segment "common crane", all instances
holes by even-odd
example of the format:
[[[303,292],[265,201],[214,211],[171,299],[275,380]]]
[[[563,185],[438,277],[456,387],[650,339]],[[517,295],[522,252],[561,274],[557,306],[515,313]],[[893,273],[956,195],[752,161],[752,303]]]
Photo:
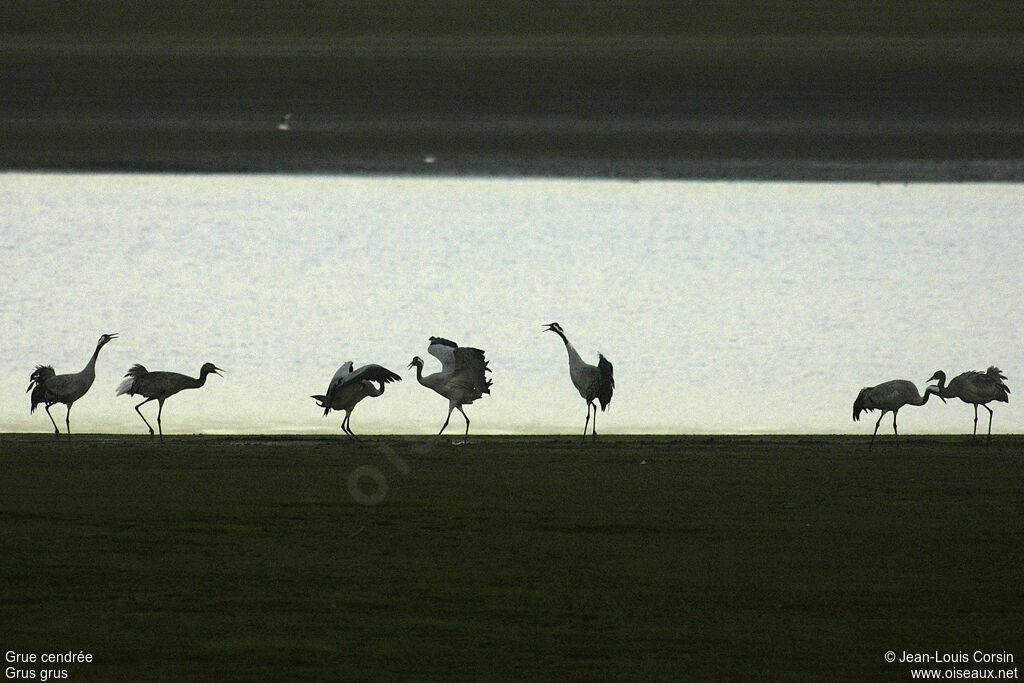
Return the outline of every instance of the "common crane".
[[[198,379],[180,373],[165,371],[149,371],[140,364],[133,365],[128,371],[116,390],[116,395],[128,394],[129,396],[140,395],[147,398],[135,406],[135,410],[144,421],[152,438],[154,432],[149,422],[141,412],[140,407],[153,400],[157,400],[159,405],[157,419],[160,438],[162,439],[162,410],[165,400],[183,390],[199,388],[205,384],[207,376],[212,373],[220,374],[223,370],[208,362],[202,365]]]
[[[45,404],[45,409],[54,427],[55,434],[59,435],[59,430],[49,410],[54,403],[63,403],[67,406],[66,421],[67,432],[70,436],[70,411],[73,403],[86,394],[95,380],[95,366],[99,352],[110,340],[117,338],[117,333],[101,335],[91,357],[83,370],[77,373],[57,375],[52,366],[38,365],[31,375],[27,391],[31,391],[30,414],[41,403]]]
[[[992,401],[1008,402],[1010,390],[1005,383],[1006,377],[996,366],[990,366],[986,372],[974,371],[965,372],[955,377],[946,386],[946,374],[942,371],[936,371],[930,380],[938,380],[939,395],[945,398],[960,398],[964,403],[974,404],[974,429],[972,440],[976,440],[976,435],[979,404],[989,412],[988,442],[991,442],[991,428],[993,412],[986,404]]]
[[[457,408],[466,420],[466,428],[465,435],[467,439],[470,422],[462,407],[490,393],[492,381],[486,378],[485,373],[490,371],[483,350],[470,347],[460,347],[455,342],[439,337],[430,337],[427,351],[442,363],[442,371],[425,376],[422,373],[424,362],[418,355],[414,357],[408,367],[415,367],[419,383],[431,389],[449,400],[449,410],[445,421],[435,440],[440,436],[448,425],[452,411]]]
[[[915,384],[907,380],[898,379],[885,382],[875,386],[863,388],[858,394],[853,405],[853,420],[858,422],[862,412],[878,409],[881,413],[876,423],[869,449],[873,444],[881,421],[887,412],[893,412],[893,426],[896,444],[898,446],[897,414],[900,408],[906,405],[920,406],[926,403],[931,395],[936,395],[945,402],[936,386],[927,386],[923,398],[919,393]]]
[[[312,398],[323,408],[325,417],[333,410],[341,410],[346,413],[341,425],[343,431],[357,441],[361,441],[350,428],[350,415],[355,406],[366,397],[376,397],[383,394],[387,383],[401,380],[400,376],[384,367],[376,364],[365,365],[353,371],[353,361],[347,361],[337,370],[330,383],[326,395],[313,395]]]
[[[596,439],[596,421],[597,407],[593,401],[598,400],[603,412],[610,403],[614,389],[613,366],[603,355],[599,354],[597,366],[585,363],[567,338],[559,323],[555,322],[544,326],[546,331],[555,332],[564,342],[568,355],[570,378],[587,405],[587,415],[583,436],[584,442],[591,417],[591,408],[593,408],[593,421],[592,436]]]

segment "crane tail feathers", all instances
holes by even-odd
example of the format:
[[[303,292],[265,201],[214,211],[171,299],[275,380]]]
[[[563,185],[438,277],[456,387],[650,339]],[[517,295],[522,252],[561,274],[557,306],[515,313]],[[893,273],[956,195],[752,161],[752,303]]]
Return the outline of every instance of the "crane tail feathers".
[[[310,397],[317,402],[318,406],[324,408],[324,411],[323,415],[326,416],[331,412],[331,408],[326,396],[324,395],[314,395]]]
[[[1002,402],[1008,402],[1008,397],[1011,392],[1005,381],[1007,378],[1000,369],[994,366],[990,366],[987,370],[986,373],[1003,393],[1003,395],[996,399]]]
[[[30,400],[30,414],[34,412],[37,406],[42,403],[46,403],[46,389],[45,385],[48,380],[56,376],[56,374],[52,366],[48,366],[38,365],[31,375],[29,385],[26,392],[31,391]]]
[[[861,413],[867,410],[871,410],[872,408],[867,407],[866,403],[867,395],[871,388],[869,387],[864,387],[859,393],[853,404],[853,421],[859,421]]]
[[[600,381],[598,389],[597,398],[600,403],[602,411],[606,410],[611,401],[615,385],[613,375],[613,365],[601,354],[599,354],[598,368],[600,375]]]
[[[126,394],[131,395],[135,395],[135,384],[137,380],[149,374],[148,370],[140,364],[135,364],[130,367],[121,383],[117,387],[115,395],[121,395]]]
[[[45,402],[45,387],[42,385],[37,385],[31,395],[30,408],[30,414],[34,413],[35,410],[38,405]]]
[[[32,391],[33,388],[43,385],[48,380],[56,375],[56,374],[52,366],[37,365],[30,377],[30,382],[26,391]]]
[[[117,386],[115,395],[117,396],[125,394],[134,395],[133,388],[136,378],[134,377],[127,377]]]
[[[133,364],[126,373],[125,377],[129,377],[136,378],[149,374],[149,371],[145,367],[140,364]]]

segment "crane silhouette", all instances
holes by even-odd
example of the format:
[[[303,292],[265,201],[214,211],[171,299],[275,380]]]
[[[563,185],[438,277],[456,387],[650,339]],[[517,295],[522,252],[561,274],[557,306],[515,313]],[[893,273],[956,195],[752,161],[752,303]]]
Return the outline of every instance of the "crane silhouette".
[[[893,426],[896,444],[899,445],[897,423],[897,414],[900,408],[906,405],[922,406],[927,402],[931,395],[935,395],[945,402],[936,386],[927,386],[923,398],[914,383],[907,380],[898,379],[885,382],[873,387],[865,387],[859,393],[853,405],[853,421],[859,421],[861,412],[879,409],[881,413],[876,423],[869,448],[873,445],[881,421],[887,412],[893,412]]]
[[[587,415],[583,436],[584,442],[591,417],[591,408],[593,408],[593,423],[592,436],[596,439],[596,421],[597,407],[593,401],[598,400],[603,412],[610,403],[614,389],[613,366],[603,355],[599,354],[597,366],[585,363],[567,338],[559,323],[555,322],[544,326],[546,331],[555,332],[564,342],[568,355],[570,378],[587,405]]]
[[[45,404],[45,409],[54,427],[55,434],[59,435],[59,430],[49,410],[54,403],[63,403],[67,406],[66,421],[67,432],[70,436],[70,412],[72,405],[90,389],[95,379],[95,366],[100,350],[111,340],[117,338],[117,333],[101,335],[91,357],[83,370],[77,373],[57,375],[52,366],[38,365],[31,375],[27,391],[31,391],[30,414],[41,403]]]
[[[377,397],[383,394],[387,383],[401,380],[400,376],[384,367],[376,364],[365,365],[353,371],[353,361],[347,361],[338,369],[330,382],[326,395],[313,395],[312,398],[323,408],[325,417],[333,410],[343,410],[346,414],[340,426],[346,434],[357,441],[361,441],[350,428],[351,413],[355,406],[366,397]]]
[[[455,342],[439,337],[430,337],[427,351],[441,362],[442,368],[440,372],[425,376],[422,373],[424,362],[418,355],[414,357],[408,367],[415,367],[419,383],[433,390],[449,400],[449,410],[445,421],[435,440],[441,435],[449,423],[452,412],[456,407],[466,420],[465,436],[467,440],[470,421],[462,407],[490,393],[492,381],[486,378],[485,373],[490,371],[483,350],[470,347],[460,347]]]
[[[958,398],[962,401],[974,405],[974,431],[972,437],[972,441],[976,439],[976,435],[979,404],[989,412],[988,442],[991,443],[991,428],[993,412],[986,404],[992,401],[1008,402],[1010,390],[1005,383],[1006,377],[996,366],[990,366],[986,372],[974,371],[965,372],[955,377],[946,386],[946,374],[942,371],[936,371],[930,380],[938,380],[939,395],[945,398]]]
[[[153,400],[157,400],[159,405],[157,419],[160,438],[162,439],[162,410],[165,400],[183,390],[199,388],[205,384],[207,376],[212,373],[220,374],[223,370],[208,362],[202,365],[198,379],[177,372],[161,371],[150,372],[140,364],[133,365],[128,371],[116,390],[116,395],[128,394],[130,396],[140,395],[146,397],[144,401],[135,406],[135,410],[143,420],[149,430],[150,436],[154,436],[154,430],[140,410],[141,406]]]

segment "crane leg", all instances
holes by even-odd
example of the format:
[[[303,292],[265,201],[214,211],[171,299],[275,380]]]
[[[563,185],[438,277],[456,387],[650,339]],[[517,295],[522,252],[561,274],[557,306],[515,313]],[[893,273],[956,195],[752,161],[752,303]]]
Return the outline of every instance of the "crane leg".
[[[466,421],[466,428],[464,438],[464,440],[468,442],[468,432],[470,424],[470,421],[468,417],[465,413],[460,404],[457,408],[463,416]]]
[[[67,405],[66,420],[66,432],[70,437],[70,416],[71,404]]]
[[[872,439],[869,445],[869,449],[872,447],[876,437],[878,429],[883,418],[885,413],[883,412],[876,423],[873,434]]]
[[[345,432],[348,435],[357,442],[361,443],[361,439],[355,435],[350,426],[350,418],[351,414],[348,412],[346,412],[346,416],[342,423],[342,427]]]
[[[154,399],[150,398],[135,406],[135,410],[143,420],[147,427],[152,438],[154,431],[140,410],[141,406]]]
[[[451,403],[447,417],[441,429],[435,438],[435,441],[440,437],[449,423],[451,414],[455,407],[455,405]]]
[[[597,405],[591,404],[593,407],[592,435],[596,441],[596,419],[598,410]]]
[[[164,402],[163,400],[159,400],[158,403],[159,406],[158,411],[158,417],[157,419],[158,423],[158,427],[160,439],[162,442],[162,409]]]
[[[593,404],[587,403],[587,413],[584,431],[583,436],[581,443],[586,441],[585,439],[589,425],[590,419],[591,405]],[[596,420],[596,414],[595,416],[595,422]]]
[[[50,411],[50,406],[49,404],[44,407],[54,427],[55,433],[57,435],[59,435],[59,429],[58,429]]]
[[[895,439],[896,446],[898,449],[899,444],[897,424],[896,419],[898,410],[893,412],[893,424]]]
[[[978,404],[974,404],[974,429],[972,437],[972,441],[976,440],[976,435],[978,415]]]
[[[993,412],[987,405],[982,405],[989,413],[989,420],[988,433],[987,442],[990,443],[991,441],[991,427]]]

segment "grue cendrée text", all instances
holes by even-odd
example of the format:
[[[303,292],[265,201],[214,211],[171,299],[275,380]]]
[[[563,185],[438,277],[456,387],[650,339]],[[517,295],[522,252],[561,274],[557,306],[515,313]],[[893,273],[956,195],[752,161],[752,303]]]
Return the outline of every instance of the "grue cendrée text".
[[[988,442],[991,443],[991,428],[993,412],[986,404],[992,401],[1008,402],[1010,390],[1005,383],[1006,377],[996,366],[990,366],[986,372],[974,371],[965,372],[955,377],[946,386],[946,374],[942,371],[936,371],[930,380],[938,380],[939,395],[945,398],[958,398],[962,401],[974,405],[974,429],[972,437],[972,441],[976,439],[976,435],[979,404],[989,412]]]
[[[431,389],[449,400],[449,410],[445,421],[435,440],[440,436],[448,425],[452,411],[458,409],[465,419],[466,423],[465,436],[467,440],[470,421],[462,407],[490,393],[492,381],[486,378],[485,373],[490,371],[483,350],[470,347],[460,347],[455,342],[439,337],[430,337],[427,351],[442,363],[442,371],[425,376],[422,373],[424,362],[418,355],[414,357],[408,367],[415,367],[419,383]]]
[[[853,405],[853,420],[858,422],[862,411],[881,410],[869,447],[873,446],[881,420],[887,412],[892,412],[895,443],[899,446],[897,423],[897,414],[900,408],[906,405],[921,406],[926,403],[931,395],[935,395],[945,402],[936,386],[927,386],[923,398],[913,381],[899,379],[885,382],[875,386],[863,388],[858,394]]]
[[[110,340],[117,338],[117,333],[101,335],[91,357],[83,370],[77,373],[57,375],[52,366],[38,365],[31,375],[27,391],[31,391],[30,413],[34,411],[39,403],[43,403],[54,427],[55,434],[60,434],[50,411],[50,407],[56,403],[63,403],[67,406],[66,421],[67,432],[70,436],[70,412],[72,404],[87,393],[95,380],[95,367],[99,352]]]
[[[143,420],[152,438],[155,432],[140,410],[141,406],[153,400],[157,400],[159,405],[157,419],[160,438],[162,439],[162,410],[165,400],[183,390],[203,387],[210,373],[220,374],[223,370],[208,362],[202,365],[198,379],[177,372],[161,371],[150,372],[140,364],[133,365],[128,371],[116,390],[116,395],[128,394],[130,396],[140,395],[146,397],[144,401],[135,406],[135,410]]]
[[[555,322],[544,326],[545,330],[555,332],[563,341],[568,354],[570,377],[574,385],[587,405],[587,415],[583,436],[584,442],[591,417],[591,408],[593,408],[593,421],[592,436],[596,439],[596,422],[597,406],[593,404],[595,400],[599,401],[603,412],[610,403],[614,389],[613,366],[603,355],[599,354],[597,366],[585,363],[567,338],[559,323]]]
[[[331,380],[326,394],[311,396],[323,408],[325,417],[333,410],[342,410],[346,414],[340,426],[345,433],[356,441],[361,441],[350,428],[350,414],[355,406],[366,397],[377,397],[383,394],[387,383],[401,381],[401,376],[377,364],[367,364],[354,371],[352,361],[347,361],[341,365]]]

